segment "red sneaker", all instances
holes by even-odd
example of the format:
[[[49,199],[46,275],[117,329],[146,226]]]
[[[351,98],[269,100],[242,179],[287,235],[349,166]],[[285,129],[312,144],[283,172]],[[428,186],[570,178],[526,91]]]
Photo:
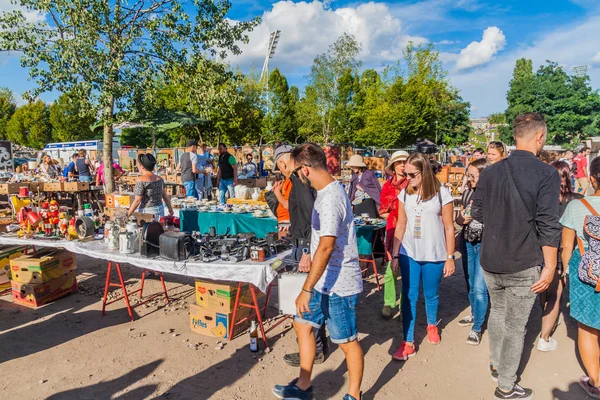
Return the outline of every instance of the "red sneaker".
[[[401,361],[405,361],[416,354],[416,346],[413,344],[409,345],[406,341],[402,341],[402,342],[397,352],[393,355],[393,359],[396,360]]]
[[[438,329],[436,325],[428,325],[427,328],[427,339],[430,344],[436,345],[440,343],[441,339],[439,335]]]

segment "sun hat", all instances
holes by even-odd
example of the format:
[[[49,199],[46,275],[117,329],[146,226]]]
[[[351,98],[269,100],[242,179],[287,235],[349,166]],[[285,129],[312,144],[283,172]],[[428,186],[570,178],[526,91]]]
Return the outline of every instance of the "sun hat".
[[[394,164],[399,161],[405,161],[409,158],[409,153],[405,151],[400,150],[393,153],[389,163],[385,170],[389,175],[393,175],[394,173]]]
[[[293,151],[293,147],[289,145],[281,145],[275,149],[273,160],[274,160],[274,166],[273,170],[278,170],[277,162],[279,158],[285,154],[291,153]]]
[[[152,154],[148,153],[144,153],[146,154],[142,154],[138,155],[138,161],[144,168],[145,169],[149,171],[153,171],[156,165],[156,160],[155,158]]]
[[[367,166],[364,162],[363,156],[359,155],[352,155],[346,165],[347,167],[366,168]]]

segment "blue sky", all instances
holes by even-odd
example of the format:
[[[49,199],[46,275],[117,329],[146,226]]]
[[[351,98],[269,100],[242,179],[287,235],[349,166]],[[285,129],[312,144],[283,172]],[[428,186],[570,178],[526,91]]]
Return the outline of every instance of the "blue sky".
[[[276,55],[271,61],[271,68],[279,67],[291,83],[303,87],[313,59],[345,31],[354,34],[361,43],[364,66],[379,68],[400,58],[404,47],[410,40],[420,43],[433,42],[439,51],[451,82],[472,105],[472,117],[478,117],[505,110],[505,96],[516,59],[523,57],[532,58],[536,67],[548,59],[556,61],[570,72],[573,66],[587,64],[592,86],[598,90],[600,85],[600,0],[424,0],[377,2],[346,1],[306,2],[255,0],[234,0],[229,17],[237,21],[257,16],[262,17],[262,22],[250,35],[250,44],[243,46],[243,54],[229,60],[232,64],[241,66],[246,71],[253,67],[260,70],[263,63],[269,32],[280,28],[282,34]],[[21,68],[17,57],[2,55],[0,59],[0,86],[7,86],[18,95],[32,86],[27,80],[27,71]],[[0,11],[9,7],[9,0],[0,0]],[[53,101],[55,94],[43,95],[44,101]]]

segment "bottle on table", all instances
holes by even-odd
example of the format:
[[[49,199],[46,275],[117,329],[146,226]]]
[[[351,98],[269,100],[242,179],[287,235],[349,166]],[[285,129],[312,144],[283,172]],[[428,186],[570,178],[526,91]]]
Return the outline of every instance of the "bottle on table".
[[[253,320],[251,323],[250,330],[250,351],[253,352],[258,352],[258,328],[256,323],[257,322]]]

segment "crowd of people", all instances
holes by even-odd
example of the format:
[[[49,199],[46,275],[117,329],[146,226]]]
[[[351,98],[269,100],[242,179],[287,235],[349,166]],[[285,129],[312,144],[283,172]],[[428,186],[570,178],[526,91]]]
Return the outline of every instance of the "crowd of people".
[[[277,195],[279,206],[289,211],[289,233],[293,240],[293,258],[298,264],[298,270],[309,274],[296,301],[297,311],[293,326],[298,338],[299,352],[285,355],[285,363],[300,368],[299,377],[286,385],[276,385],[273,390],[274,396],[285,399],[312,399],[314,394],[311,382],[313,364],[326,362],[328,347],[324,329],[345,354],[349,383],[344,400],[360,400],[364,358],[358,338],[356,307],[363,283],[355,232],[355,215],[374,215],[386,219],[385,253],[389,261],[385,277],[382,316],[391,319],[398,304],[397,277],[402,277],[400,306],[403,332],[401,345],[392,356],[393,360],[406,361],[418,353],[418,345],[414,340],[419,292],[423,288],[427,323],[426,337],[431,346],[442,343],[437,319],[440,280],[455,273],[455,253],[461,252],[471,312],[459,319],[458,324],[470,328],[466,343],[479,346],[486,323],[490,349],[489,375],[496,384],[495,399],[534,399],[533,390],[517,385],[527,323],[536,300],[543,306],[542,327],[536,349],[544,352],[556,350],[557,342],[551,337],[557,325],[561,297],[567,281],[570,287],[570,314],[578,323],[578,351],[586,371],[578,383],[591,398],[600,398],[600,348],[599,344],[600,304],[600,217],[595,210],[600,208],[600,157],[587,164],[590,149],[584,147],[575,158],[571,152],[547,158],[543,150],[547,135],[546,122],[540,114],[530,113],[518,116],[513,124],[516,149],[509,155],[504,144],[492,141],[486,150],[476,149],[466,169],[461,214],[454,220],[453,196],[438,179],[428,157],[419,153],[395,152],[385,170],[389,177],[382,187],[359,155],[348,160],[354,175],[345,189],[327,170],[325,154],[319,146],[309,143],[293,148],[288,146],[275,153],[275,163],[285,170],[286,181],[282,183]]]

